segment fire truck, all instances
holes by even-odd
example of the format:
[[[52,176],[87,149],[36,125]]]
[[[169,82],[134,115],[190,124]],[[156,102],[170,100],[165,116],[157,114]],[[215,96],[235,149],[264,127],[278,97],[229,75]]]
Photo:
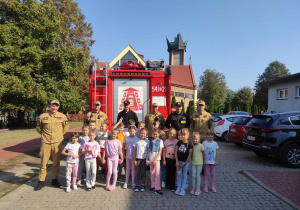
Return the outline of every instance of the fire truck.
[[[123,110],[123,102],[126,100],[130,101],[130,109],[137,114],[139,121],[144,121],[146,114],[152,110],[152,103],[158,103],[158,111],[166,117],[171,113],[171,67],[165,68],[164,61],[162,60],[148,60],[145,67],[140,64],[130,61],[125,62],[116,69],[110,69],[107,63],[105,67],[98,68],[95,63],[89,67],[89,106],[90,110],[94,110],[94,102],[98,99],[101,103],[101,110],[107,114],[109,122],[109,129],[111,129],[113,124],[116,124],[118,113]]]

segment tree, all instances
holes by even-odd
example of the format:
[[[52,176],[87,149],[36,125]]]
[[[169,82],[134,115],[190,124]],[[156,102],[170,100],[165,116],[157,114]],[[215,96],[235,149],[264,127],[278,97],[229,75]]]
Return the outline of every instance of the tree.
[[[188,105],[186,113],[190,116],[192,116],[192,114],[196,112],[196,110],[194,100],[190,100],[192,101],[189,101],[189,105]]]
[[[258,78],[255,83],[255,89],[254,87],[255,93],[253,101],[253,102],[259,106],[263,107],[268,107],[268,87],[267,82],[271,80],[286,76],[291,74],[287,68],[286,68],[285,64],[281,63],[276,60],[276,61],[273,62],[269,64],[269,65],[261,75],[258,75]]]
[[[243,107],[243,109],[247,108],[243,105],[248,104],[252,104],[253,96],[253,95],[252,91],[250,87],[244,87],[240,89],[239,89],[235,95],[232,100],[232,106],[235,107]]]
[[[247,101],[244,105],[244,110],[249,113],[251,113],[251,107],[249,103]]]
[[[258,114],[258,107],[255,103],[252,108],[252,114]]]
[[[171,107],[171,108],[175,108],[176,100],[175,96],[172,96]]]
[[[223,113],[224,114],[226,114],[231,111],[231,107],[230,102],[225,101],[227,102],[225,102],[225,107]]]
[[[206,69],[203,74],[204,75],[200,76],[199,89],[198,94],[199,92],[199,98],[207,102],[211,101],[212,105],[222,106],[222,109],[227,93],[227,91],[225,77],[222,73],[216,72],[216,70],[214,70]]]
[[[184,102],[181,98],[182,111],[184,114],[185,112],[185,107]]]
[[[229,89],[227,89],[227,95],[225,101],[226,102],[232,103],[231,102],[234,97],[235,93],[233,90]]]

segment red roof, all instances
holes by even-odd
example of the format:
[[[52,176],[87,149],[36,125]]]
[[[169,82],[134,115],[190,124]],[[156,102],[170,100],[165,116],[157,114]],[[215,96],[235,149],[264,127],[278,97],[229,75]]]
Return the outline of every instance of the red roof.
[[[195,89],[197,88],[197,85],[196,85],[193,72],[192,67],[191,65],[166,65],[166,67],[170,66],[172,71],[171,82],[172,85],[181,86],[190,88]]]
[[[106,67],[106,62],[97,62],[97,66],[100,67]],[[92,61],[91,63],[89,60],[88,65],[92,65]],[[108,63],[107,63],[108,65],[110,64]]]

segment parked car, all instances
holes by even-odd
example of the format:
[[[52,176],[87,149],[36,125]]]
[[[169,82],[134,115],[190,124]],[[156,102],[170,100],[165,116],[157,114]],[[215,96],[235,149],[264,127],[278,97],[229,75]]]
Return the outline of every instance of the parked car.
[[[238,115],[224,115],[222,116],[216,117],[214,121],[213,120],[214,126],[214,134],[218,137],[222,137],[224,141],[229,141],[228,138],[228,132],[230,124],[240,116]]]
[[[214,121],[216,117],[225,115],[226,114],[213,113],[211,113],[212,119],[212,121]]]
[[[270,155],[279,157],[284,164],[289,167],[298,168],[300,167],[300,111],[298,112],[288,112],[269,114],[254,115],[252,120],[246,125],[243,141],[243,145],[253,150],[255,154],[261,156],[265,156]]]
[[[228,137],[229,141],[231,141],[239,145],[242,145],[245,129],[246,124],[253,118],[250,116],[240,116],[229,126]]]
[[[245,111],[231,111],[226,114],[228,115],[238,115],[251,116],[251,114]]]

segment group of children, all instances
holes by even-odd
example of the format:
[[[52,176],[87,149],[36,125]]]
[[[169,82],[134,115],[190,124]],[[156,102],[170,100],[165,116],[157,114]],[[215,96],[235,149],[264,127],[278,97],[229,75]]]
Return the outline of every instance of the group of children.
[[[106,176],[106,190],[111,191],[115,189],[118,175],[125,167],[125,180],[123,188],[128,188],[131,174],[131,187],[137,192],[146,190],[146,173],[147,167],[150,167],[150,173],[151,183],[150,192],[155,192],[155,194],[162,196],[161,187],[169,189],[179,195],[184,195],[187,188],[188,171],[190,162],[192,165],[192,188],[189,192],[194,195],[200,195],[200,191],[202,165],[204,170],[204,186],[203,191],[208,193],[208,175],[210,172],[211,191],[216,193],[215,184],[215,166],[217,163],[217,154],[218,144],[213,140],[214,136],[212,132],[208,132],[205,140],[201,145],[199,133],[193,133],[192,138],[189,138],[189,132],[186,127],[178,132],[173,128],[168,129],[168,139],[165,133],[157,128],[153,128],[152,137],[148,139],[147,132],[144,121],[139,123],[138,129],[132,122],[126,130],[124,124],[121,119],[113,128],[111,132],[108,131],[108,123],[102,123],[100,130],[95,129],[95,122],[90,122],[89,126],[83,126],[83,135],[79,137],[78,133],[73,133],[69,142],[62,151],[62,154],[67,156],[66,177],[66,192],[70,192],[71,186],[76,191],[77,185],[81,185],[83,178],[82,172],[84,167],[86,171],[86,186],[88,191],[95,188],[96,175],[100,165],[104,169]],[[113,174],[113,179],[111,185],[111,177]],[[70,176],[73,172],[73,177]]]

